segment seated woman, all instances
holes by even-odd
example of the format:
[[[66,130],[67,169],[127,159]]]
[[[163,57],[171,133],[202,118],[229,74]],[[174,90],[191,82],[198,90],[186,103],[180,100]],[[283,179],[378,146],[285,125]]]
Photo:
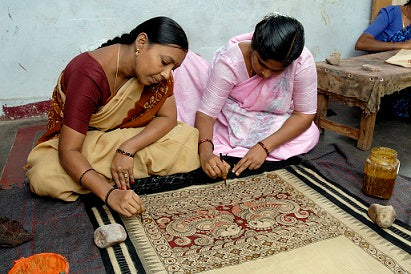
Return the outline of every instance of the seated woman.
[[[317,144],[319,137],[319,130],[313,122],[317,107],[317,76],[315,63],[312,55],[308,49],[304,47],[304,28],[296,19],[281,15],[269,15],[256,25],[254,33],[243,34],[230,40],[228,44],[216,52],[211,66],[201,57],[190,51],[181,67],[175,71],[175,90],[176,98],[187,98],[177,102],[179,119],[189,123],[194,123],[199,130],[199,151],[202,170],[213,178],[226,176],[229,165],[218,157],[219,153],[230,156],[241,158],[232,170],[238,177],[245,169],[255,170],[259,168],[265,160],[272,161],[284,160],[309,151]]]
[[[166,17],[156,17],[142,23],[129,33],[108,41],[98,49],[80,54],[71,61],[60,75],[52,97],[52,103],[46,132],[28,156],[28,164],[30,168],[27,173],[32,191],[38,195],[54,197],[66,201],[75,201],[79,194],[93,192],[115,211],[125,216],[131,216],[145,211],[143,202],[135,192],[129,189],[135,178],[147,177],[153,174],[164,175],[190,171],[200,167],[197,151],[198,130],[183,123],[177,123],[176,105],[173,93],[173,80],[171,72],[183,62],[189,46],[185,32],[175,21]]]
[[[355,45],[355,49],[371,52],[378,52],[402,49],[411,49],[411,0],[409,0],[403,5],[391,5],[380,9],[377,17],[363,33],[358,39]],[[410,88],[408,88],[399,92],[382,98],[382,111],[387,116],[393,115],[402,118],[410,118],[410,112],[411,106],[410,102],[411,96],[409,92]]]
[[[398,5],[392,5],[382,8],[379,12],[376,18],[358,39],[355,45],[355,49],[371,52],[379,52],[398,49],[411,49],[411,6],[411,0],[402,6]]]

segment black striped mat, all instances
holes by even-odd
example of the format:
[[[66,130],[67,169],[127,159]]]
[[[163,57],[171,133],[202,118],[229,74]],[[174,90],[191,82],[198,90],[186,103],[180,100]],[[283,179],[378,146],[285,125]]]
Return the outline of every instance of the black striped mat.
[[[125,242],[100,251],[108,273],[143,273],[147,272],[180,273],[194,273],[208,270],[216,273],[231,271],[250,271],[249,266],[253,271],[264,272],[262,266],[292,252],[322,243],[342,235],[349,238],[354,245],[372,258],[372,265],[377,266],[387,272],[406,273],[411,271],[411,231],[409,225],[397,220],[389,229],[381,229],[367,217],[368,203],[326,179],[313,170],[301,165],[292,165],[281,169],[243,178],[228,180],[229,187],[224,187],[223,182],[214,182],[204,185],[142,196],[148,209],[142,223],[138,217],[122,218],[105,206],[89,203],[86,209],[94,227],[112,223],[121,223],[126,229],[129,236]],[[209,207],[227,210],[231,206],[228,201],[244,207],[247,203],[257,203],[263,200],[281,204],[285,200],[291,204],[299,204],[301,212],[281,217],[276,225],[262,231],[247,229],[254,224],[249,218],[248,223],[244,225],[245,215],[234,216],[237,224],[253,236],[246,238],[235,236],[216,239],[209,245],[205,245],[193,251],[183,246],[176,248],[168,244],[172,242],[169,232],[162,231],[160,215],[166,213],[169,219],[187,218],[181,225],[193,219],[190,214],[197,211],[212,211]],[[294,233],[289,239],[290,243],[282,246],[284,239],[275,238],[279,234],[289,235]],[[334,230],[316,221],[320,219],[331,224],[338,224]],[[294,230],[307,232],[301,234],[301,240],[296,239]],[[230,248],[229,256],[220,250]],[[288,219],[291,215],[293,221],[298,220],[294,225]],[[363,265],[365,274],[369,269],[367,265]],[[257,241],[260,237],[265,237],[264,242]],[[207,262],[207,258],[213,258],[213,263]],[[216,206],[220,202],[222,206]]]

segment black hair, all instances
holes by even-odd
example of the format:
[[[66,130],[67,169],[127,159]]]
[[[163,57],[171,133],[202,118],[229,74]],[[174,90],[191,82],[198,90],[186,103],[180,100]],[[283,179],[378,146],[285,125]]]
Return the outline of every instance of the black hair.
[[[185,51],[189,50],[188,49],[188,40],[186,35],[184,31],[180,25],[172,19],[164,16],[159,16],[147,20],[140,24],[129,33],[125,33],[119,37],[116,37],[102,44],[100,48],[104,47],[118,43],[123,44],[130,44],[134,43],[138,35],[142,33],[146,33],[148,38],[149,44],[174,44],[180,47]]]
[[[411,4],[411,0],[407,0],[409,1],[403,5],[406,6],[407,6]]]
[[[299,57],[304,47],[304,29],[301,23],[294,18],[288,16],[276,14],[271,14],[264,17],[264,19],[257,24],[252,39],[252,48],[257,51],[261,58],[265,61],[271,59],[282,63],[283,67],[286,67]]]

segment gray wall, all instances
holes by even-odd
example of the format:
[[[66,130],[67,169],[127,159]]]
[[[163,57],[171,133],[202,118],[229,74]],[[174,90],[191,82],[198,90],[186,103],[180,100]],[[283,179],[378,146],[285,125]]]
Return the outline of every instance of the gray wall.
[[[110,38],[129,31],[142,21],[155,16],[162,15],[171,17],[181,24],[187,33],[190,43],[190,48],[210,60],[214,51],[234,35],[252,31],[256,23],[265,15],[271,12],[278,12],[295,17],[304,25],[306,32],[306,45],[312,52],[317,62],[322,60],[335,50],[340,51],[343,58],[361,54],[353,49],[356,40],[369,23],[371,12],[371,0],[246,0],[150,0],[120,0],[116,1],[98,0],[72,0],[68,1],[44,0],[0,0],[0,47],[1,51],[0,80],[0,115],[4,114],[1,106],[17,106],[49,99],[58,76],[69,60],[82,51],[94,48]]]

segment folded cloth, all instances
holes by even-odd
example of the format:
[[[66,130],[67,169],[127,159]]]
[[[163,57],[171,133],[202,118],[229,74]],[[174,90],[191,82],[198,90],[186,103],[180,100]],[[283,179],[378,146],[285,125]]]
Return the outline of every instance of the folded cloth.
[[[32,240],[33,238],[32,234],[26,231],[20,223],[14,220],[4,217],[0,217],[0,247],[14,247],[26,242]]]
[[[411,50],[409,50],[401,49],[400,51],[393,56],[384,61],[385,62],[396,65],[404,67],[411,67]]]

